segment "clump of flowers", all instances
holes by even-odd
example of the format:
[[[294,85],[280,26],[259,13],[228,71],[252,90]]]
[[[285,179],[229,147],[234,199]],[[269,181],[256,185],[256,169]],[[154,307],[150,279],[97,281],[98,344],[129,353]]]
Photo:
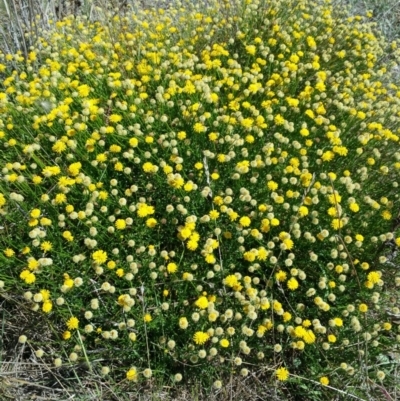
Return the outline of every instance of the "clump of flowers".
[[[0,213],[6,235],[1,235],[0,277],[5,291],[23,296],[28,306],[62,326],[60,345],[73,363],[79,356],[81,342],[106,364],[100,371],[130,381],[145,380],[164,372],[177,383],[192,372],[206,372],[210,367],[226,373],[245,362],[249,364],[239,372],[244,376],[259,363],[275,381],[290,381],[292,374],[312,377],[323,386],[341,386],[342,378],[362,368],[365,345],[371,362],[383,348],[400,342],[400,335],[380,311],[386,284],[400,281],[387,263],[386,244],[400,247],[398,185],[400,166],[400,88],[391,82],[390,68],[380,63],[384,52],[397,59],[396,43],[388,44],[373,31],[366,16],[349,17],[331,7],[330,1],[293,0],[232,2],[143,10],[113,19],[109,29],[99,23],[70,17],[55,23],[25,58],[22,54],[0,54]],[[213,377],[214,387],[220,388],[223,382]],[[366,365],[372,378],[374,362]]]

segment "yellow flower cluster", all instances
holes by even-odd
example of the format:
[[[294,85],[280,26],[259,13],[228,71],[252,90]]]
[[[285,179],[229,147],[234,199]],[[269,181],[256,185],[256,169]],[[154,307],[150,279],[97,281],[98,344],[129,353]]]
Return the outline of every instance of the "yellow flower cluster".
[[[18,293],[35,312],[48,314],[62,328],[63,347],[71,353],[77,344],[98,348],[104,361],[118,357],[125,370],[112,373],[129,381],[149,379],[154,374],[176,369],[177,361],[206,370],[210,364],[227,373],[244,363],[253,366],[261,361],[276,361],[274,378],[281,381],[291,380],[293,360],[303,360],[304,375],[312,374],[324,386],[352,370],[338,368],[350,359],[355,367],[362,360],[349,343],[368,344],[371,359],[379,354],[379,344],[400,341],[400,336],[379,313],[383,301],[382,290],[389,280],[400,286],[400,278],[392,272],[386,245],[400,246],[398,227],[400,152],[400,87],[391,82],[390,70],[379,61],[386,51],[396,60],[400,56],[373,32],[365,16],[350,18],[324,0],[215,1],[208,7],[193,6],[143,10],[110,21],[119,30],[107,30],[102,23],[71,17],[54,23],[27,56],[0,54],[0,213],[6,235],[1,234],[0,277],[6,277],[5,286]],[[153,370],[137,356],[148,354],[161,366]],[[307,369],[309,358],[317,360],[318,371]],[[245,377],[250,367],[239,371]]]

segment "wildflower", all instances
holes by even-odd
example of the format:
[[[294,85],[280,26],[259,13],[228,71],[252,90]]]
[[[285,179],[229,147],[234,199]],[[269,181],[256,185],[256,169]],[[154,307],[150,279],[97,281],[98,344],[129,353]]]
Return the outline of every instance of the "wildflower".
[[[124,230],[126,228],[126,224],[125,220],[121,219],[117,219],[115,223],[115,227],[119,230]]]
[[[299,215],[302,217],[307,216],[309,212],[307,207],[305,206],[301,206],[298,211]]]
[[[272,181],[268,181],[267,186],[271,191],[275,191],[278,187],[278,184],[276,182]]]
[[[196,306],[201,309],[206,309],[208,306],[208,302],[209,304],[207,297],[203,296],[202,296],[198,298],[195,303]]]
[[[186,329],[188,326],[188,321],[186,317],[181,317],[179,320],[179,327],[182,329]]]
[[[390,331],[392,328],[392,324],[388,322],[385,322],[383,325],[383,329],[387,331]]]
[[[234,275],[230,275],[224,278],[224,284],[232,288],[238,285],[238,280],[236,276]]]
[[[329,334],[328,337],[328,341],[331,343],[335,343],[337,339],[335,335],[331,334]]]
[[[92,258],[96,263],[100,265],[101,264],[105,263],[107,260],[107,254],[105,251],[99,250],[97,251],[96,251],[92,254]]]
[[[178,269],[178,268],[177,264],[170,262],[172,263],[168,263],[167,268],[168,273],[173,274],[174,272],[175,274]]]
[[[129,381],[136,381],[138,376],[137,369],[135,367],[131,367],[126,373],[126,379]]]
[[[153,319],[151,315],[147,313],[147,314],[144,315],[143,319],[145,323],[148,323],[152,321]]]
[[[280,282],[284,282],[285,281],[287,277],[287,273],[281,270],[279,271],[275,274],[275,276],[276,280]]]
[[[40,248],[45,252],[47,252],[51,250],[53,246],[52,247],[52,243],[48,241],[44,241],[41,245]]]
[[[202,345],[206,343],[209,339],[210,337],[208,333],[200,331],[198,331],[194,334],[193,339],[193,341],[198,345]]]
[[[230,343],[229,340],[224,338],[225,339],[221,339],[220,342],[221,347],[225,348],[229,347]]]
[[[44,302],[42,306],[42,309],[44,313],[50,313],[53,307],[53,303],[49,300],[48,300],[44,301]]]
[[[137,213],[139,217],[145,217],[151,214],[154,214],[155,211],[153,206],[150,206],[144,203],[140,203],[137,210]]]
[[[303,336],[304,341],[308,344],[310,344],[314,343],[316,339],[315,335],[312,330],[307,330]]]
[[[72,242],[74,240],[74,236],[72,235],[70,231],[64,231],[62,235],[64,239],[65,239],[69,242]]]
[[[386,375],[383,371],[378,370],[376,374],[377,377],[379,381],[383,381]]]
[[[243,227],[247,227],[250,226],[251,222],[250,218],[246,216],[244,216],[240,218],[239,222]]]
[[[293,291],[297,289],[299,286],[299,284],[296,278],[293,277],[289,279],[286,284],[289,289]]]
[[[276,378],[280,381],[286,381],[289,377],[290,373],[289,372],[286,368],[283,367],[276,369],[275,374]]]
[[[194,240],[189,240],[187,243],[187,248],[192,251],[196,250],[198,247],[198,242]]]
[[[28,270],[23,270],[20,274],[20,278],[25,281],[26,284],[32,284],[36,281],[36,277],[34,273],[33,273]]]
[[[63,339],[66,340],[70,339],[71,337],[71,332],[68,330],[66,331],[62,334]]]
[[[379,272],[373,271],[369,273],[367,277],[369,282],[371,282],[373,284],[377,284],[380,280],[380,276]]]
[[[325,386],[329,385],[329,381],[328,377],[324,376],[320,378],[320,383],[324,386]]]
[[[11,248],[7,248],[3,251],[5,256],[10,257],[14,256],[15,253]]]
[[[211,210],[209,213],[209,217],[213,220],[215,220],[219,217],[220,213],[219,212],[215,210]]]
[[[343,220],[341,219],[336,219],[338,218],[334,219],[333,218],[331,225],[333,229],[337,230],[343,227],[344,223],[343,225]]]
[[[79,321],[76,317],[72,316],[66,323],[66,324],[69,330],[71,330],[78,329],[79,325]]]

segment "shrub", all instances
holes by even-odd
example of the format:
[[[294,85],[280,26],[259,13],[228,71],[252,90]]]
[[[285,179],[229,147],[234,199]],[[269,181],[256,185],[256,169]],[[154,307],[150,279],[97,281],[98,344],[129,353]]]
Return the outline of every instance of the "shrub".
[[[230,1],[145,10],[111,18],[108,25],[72,16],[56,22],[41,36],[26,58],[21,53],[1,55],[0,129],[1,153],[0,210],[3,220],[0,278],[4,293],[24,297],[24,304],[46,318],[54,336],[51,347],[37,336],[24,338],[44,361],[67,366],[82,362],[116,378],[142,382],[154,376],[173,381],[196,374],[220,387],[232,371],[244,376],[257,369],[281,381],[304,377],[340,388],[350,375],[365,374],[373,380],[383,380],[386,373],[373,366],[384,350],[394,347],[399,338],[381,307],[386,286],[400,281],[388,261],[387,245],[399,246],[398,211],[400,89],[391,80],[389,57],[398,61],[396,43],[388,44],[373,29],[366,16],[349,17],[325,1]]]

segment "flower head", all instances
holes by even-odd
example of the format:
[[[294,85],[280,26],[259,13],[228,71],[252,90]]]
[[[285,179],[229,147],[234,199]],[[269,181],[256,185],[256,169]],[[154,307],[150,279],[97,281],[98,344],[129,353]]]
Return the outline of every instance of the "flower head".
[[[193,337],[193,341],[198,345],[202,345],[206,343],[209,339],[210,337],[208,333],[200,331],[199,331],[195,333]]]
[[[285,368],[283,367],[276,369],[275,374],[276,378],[280,381],[286,381],[289,377],[289,371]]]

